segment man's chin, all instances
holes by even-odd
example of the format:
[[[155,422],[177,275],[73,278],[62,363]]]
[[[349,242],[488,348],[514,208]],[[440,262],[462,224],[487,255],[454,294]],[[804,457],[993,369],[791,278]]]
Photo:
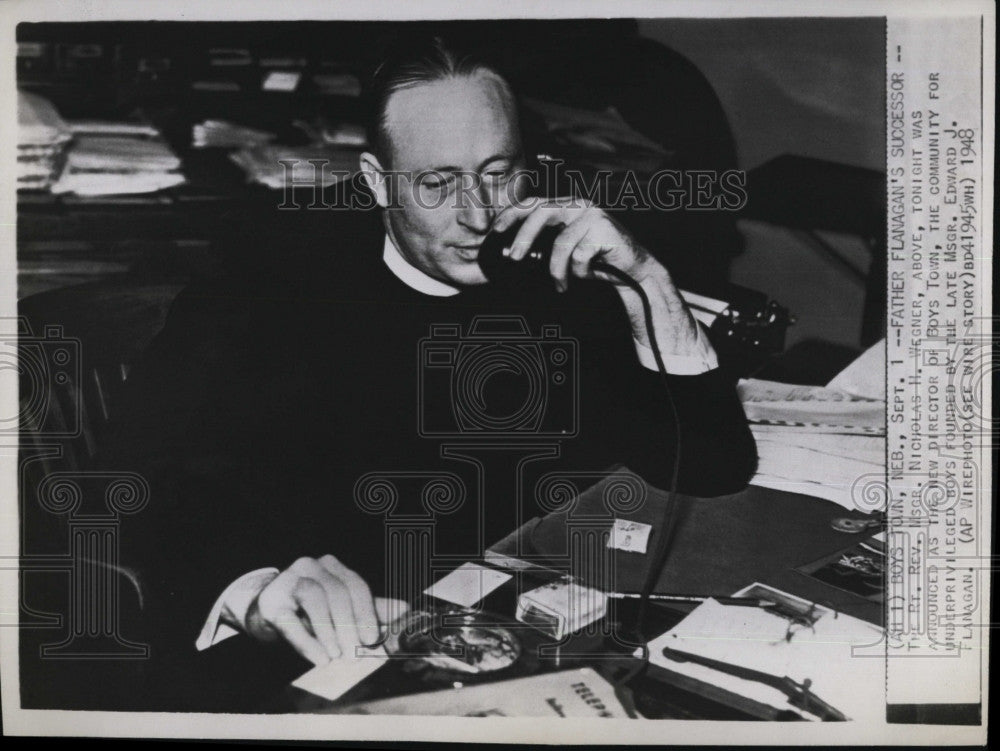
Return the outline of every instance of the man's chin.
[[[449,271],[448,277],[452,283],[459,286],[473,286],[487,284],[488,280],[477,262],[473,261],[454,266]]]

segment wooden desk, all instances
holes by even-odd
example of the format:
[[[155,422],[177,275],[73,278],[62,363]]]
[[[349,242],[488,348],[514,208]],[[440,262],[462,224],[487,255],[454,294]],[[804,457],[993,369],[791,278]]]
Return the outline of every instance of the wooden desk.
[[[852,515],[836,504],[810,497],[751,486],[738,494],[711,500],[677,496],[679,518],[672,550],[654,591],[728,595],[756,580],[875,623],[882,622],[882,605],[823,584],[794,569],[854,544],[867,535],[848,535],[831,529],[831,519]],[[626,518],[654,525],[647,550],[653,550],[667,494],[647,486],[646,499],[629,512],[608,507],[610,478],[585,491],[567,508],[542,519],[534,518],[490,549],[565,571],[573,559],[579,560],[579,549],[571,551],[574,534],[608,527],[613,518]],[[773,710],[652,667],[628,681],[623,701],[645,717],[700,719],[782,719]],[[451,683],[417,678],[396,661],[391,662],[333,703],[294,688],[288,689],[270,709],[280,711],[319,712],[341,711],[345,705],[373,698],[446,688]],[[586,638],[563,648],[566,653],[578,652],[558,663],[535,660],[479,680],[502,680],[541,671],[588,665],[613,682],[635,666],[630,649],[612,639]],[[623,590],[637,590],[646,574],[648,555],[611,551],[611,567],[600,566],[605,578],[593,571],[579,573],[591,584]],[[650,639],[681,621],[690,606],[651,607],[644,635]],[[511,621],[517,592],[527,588],[509,582],[484,600],[481,607]],[[627,624],[634,613],[625,603],[616,603],[609,616]],[[542,643],[529,630],[522,630],[532,646]],[[587,651],[601,657],[588,660]],[[619,658],[607,656],[617,648]]]
[[[756,580],[876,624],[882,624],[882,606],[816,581],[794,569],[851,546],[865,536],[836,532],[829,523],[839,517],[867,518],[859,512],[852,513],[834,503],[809,496],[751,486],[737,494],[708,499],[677,495],[677,524],[670,552],[654,591],[728,595]],[[652,551],[668,494],[648,486],[648,498],[632,512],[617,512],[608,506],[604,493],[609,481],[605,480],[580,495],[572,507],[526,524],[491,549],[516,556],[518,551],[542,562],[568,561],[569,529],[603,525],[605,529],[615,517],[647,523],[653,526],[648,545]],[[645,578],[649,556],[614,551],[611,585],[618,591],[638,589]],[[595,577],[587,576],[591,584],[603,584]]]

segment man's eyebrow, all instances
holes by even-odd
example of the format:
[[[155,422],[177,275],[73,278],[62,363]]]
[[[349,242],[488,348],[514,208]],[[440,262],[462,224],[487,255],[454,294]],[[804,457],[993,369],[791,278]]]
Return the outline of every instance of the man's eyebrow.
[[[512,162],[516,160],[516,156],[511,156],[507,154],[496,154],[487,158],[477,167],[475,171],[480,171],[486,166],[493,162],[502,160]],[[427,171],[433,172],[448,173],[462,172],[463,170],[460,166],[451,165],[447,166],[436,166]]]

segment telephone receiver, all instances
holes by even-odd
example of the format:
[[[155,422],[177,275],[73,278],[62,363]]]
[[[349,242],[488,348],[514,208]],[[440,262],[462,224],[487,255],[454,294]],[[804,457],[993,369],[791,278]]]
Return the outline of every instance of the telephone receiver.
[[[534,281],[551,281],[549,263],[556,238],[564,227],[558,226],[545,226],[537,234],[527,254],[519,261],[513,260],[503,255],[503,250],[512,246],[521,225],[520,221],[503,232],[490,232],[484,238],[479,250],[478,261],[486,279],[494,283],[508,283],[526,279]],[[628,277],[599,258],[594,258],[589,265],[592,270],[599,270],[619,278],[627,283]]]
[[[684,290],[678,290],[695,317],[709,328],[711,339],[717,350],[728,352],[738,359],[753,364],[759,357],[783,351],[786,330],[795,320],[788,310],[759,292],[729,283],[725,300],[719,300]],[[526,281],[551,284],[549,263],[555,240],[562,228],[558,226],[546,226],[539,232],[528,253],[521,261],[513,261],[503,255],[503,250],[511,246],[520,227],[519,223],[502,232],[490,232],[483,239],[477,259],[485,277],[493,284],[516,285]],[[624,273],[596,257],[590,267],[616,277],[627,284],[629,280]]]
[[[489,232],[484,238],[479,250],[478,261],[485,277],[492,283],[508,283],[531,277],[541,281],[549,277],[549,264],[555,240],[562,228],[558,226],[546,226],[537,235],[527,255],[520,261],[511,260],[503,255],[503,250],[512,246],[521,225],[520,221],[503,232]]]

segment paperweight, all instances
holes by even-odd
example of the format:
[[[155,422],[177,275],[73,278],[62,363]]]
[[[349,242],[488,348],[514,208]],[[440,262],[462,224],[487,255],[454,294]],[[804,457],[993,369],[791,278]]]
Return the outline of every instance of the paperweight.
[[[419,610],[408,613],[392,625],[385,647],[389,655],[411,658],[439,670],[457,674],[475,675],[496,672],[513,666],[523,653],[519,637],[510,630],[496,624],[497,618],[487,614],[459,609],[444,609],[432,611]]]

